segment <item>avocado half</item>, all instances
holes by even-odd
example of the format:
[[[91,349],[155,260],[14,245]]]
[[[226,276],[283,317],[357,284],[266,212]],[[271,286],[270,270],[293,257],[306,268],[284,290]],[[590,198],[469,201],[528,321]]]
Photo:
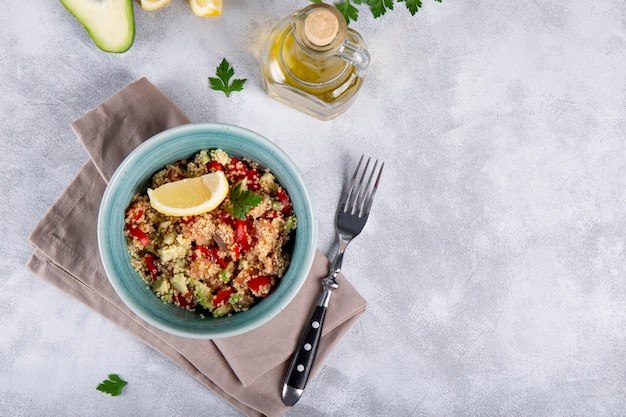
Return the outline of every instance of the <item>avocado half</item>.
[[[64,7],[81,23],[97,46],[104,51],[108,52],[119,53],[125,52],[132,46],[135,35],[135,27],[132,0],[60,0]]]

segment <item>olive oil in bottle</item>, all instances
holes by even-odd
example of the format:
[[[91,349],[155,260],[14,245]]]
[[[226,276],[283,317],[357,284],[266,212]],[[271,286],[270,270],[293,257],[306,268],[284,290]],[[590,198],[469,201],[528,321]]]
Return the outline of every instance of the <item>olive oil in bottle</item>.
[[[352,103],[363,82],[365,73],[370,61],[370,57],[362,37],[355,31],[347,27],[345,20],[341,14],[334,6],[319,3],[314,4],[283,19],[274,29],[264,47],[262,59],[263,78],[265,87],[270,96],[297,109],[323,120],[329,120],[346,111]]]

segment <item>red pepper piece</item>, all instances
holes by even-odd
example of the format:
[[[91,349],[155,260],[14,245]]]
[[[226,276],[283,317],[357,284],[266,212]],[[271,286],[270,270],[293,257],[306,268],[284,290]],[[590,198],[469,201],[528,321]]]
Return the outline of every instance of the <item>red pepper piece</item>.
[[[138,239],[139,243],[143,246],[145,247],[146,246],[150,243],[150,239],[148,235],[139,228],[128,224],[127,229],[131,235],[132,236]]]
[[[154,280],[158,275],[158,271],[154,262],[156,260],[155,259],[154,255],[150,254],[146,254],[144,258],[145,263],[149,273]]]
[[[219,255],[219,248],[217,247],[212,247],[210,250],[210,256],[209,254],[210,259],[216,263],[222,268],[226,268],[228,265],[229,260]]]
[[[216,161],[211,161],[206,164],[206,167],[209,172],[224,171],[224,167],[223,166],[220,162]]]
[[[227,287],[227,288],[220,290],[215,296],[212,301],[212,303],[214,307],[218,307],[226,303],[228,300],[233,291],[232,287]]]
[[[235,244],[233,244],[232,249],[231,248],[233,255],[232,259],[233,261],[237,261],[240,259],[241,255],[241,251],[239,245]]]
[[[177,305],[183,308],[193,308],[194,306],[193,294],[191,292],[187,292],[187,293],[183,295],[181,294],[176,294],[172,296],[172,301]]]
[[[248,230],[248,225],[246,221],[239,219],[235,219],[235,241],[240,247],[243,251],[247,251],[251,248],[251,244],[249,238]]]
[[[204,246],[198,245],[195,248],[195,250],[202,252],[200,253],[206,257],[211,257],[211,253],[210,249]]]
[[[249,280],[247,283],[248,287],[253,293],[256,297],[264,297],[268,295],[271,288],[271,278],[266,276],[259,276]]]
[[[242,161],[235,158],[231,158],[231,162],[227,168],[227,175],[231,180],[235,182],[241,180],[246,177],[247,171],[248,173],[248,168],[246,164]]]
[[[214,247],[208,248],[204,246],[197,245],[194,252],[198,251],[205,257],[218,264],[222,268],[228,267],[228,259],[223,257],[219,255],[219,247]]]
[[[235,225],[234,218],[230,216],[227,212],[223,211],[219,213],[219,221],[232,227]]]
[[[126,213],[126,217],[128,218],[130,222],[137,222],[142,216],[144,212],[144,210],[140,205],[136,204],[135,204],[129,208]]]
[[[256,191],[260,190],[261,187],[260,182],[260,177],[256,169],[249,169],[246,174],[247,182],[247,186],[248,190],[252,191]]]
[[[283,188],[279,188],[276,195],[278,199],[281,203],[283,205],[282,212],[285,214],[289,214],[291,210],[292,206],[291,205],[290,199],[286,192]]]

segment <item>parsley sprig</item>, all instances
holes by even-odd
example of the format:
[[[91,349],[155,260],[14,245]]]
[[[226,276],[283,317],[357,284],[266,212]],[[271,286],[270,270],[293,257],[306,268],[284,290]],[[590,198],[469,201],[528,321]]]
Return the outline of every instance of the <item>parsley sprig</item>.
[[[233,79],[231,83],[230,80],[234,75],[234,69],[224,57],[223,59],[216,69],[216,77],[209,77],[208,79],[212,89],[218,91],[223,91],[228,98],[230,93],[236,91],[241,91],[247,79]]]
[[[422,6],[422,0],[344,0],[334,4],[344,17],[349,25],[351,21],[357,21],[359,16],[359,6],[365,6],[369,8],[374,18],[378,18],[385,14],[389,10],[393,10],[395,3],[403,2],[411,14],[411,15],[415,15]],[[310,0],[315,3],[321,3],[323,0]],[[442,2],[442,0],[434,0],[438,2]]]
[[[233,218],[237,218],[243,220],[245,219],[245,215],[251,208],[255,207],[261,203],[264,198],[260,195],[245,189],[241,190],[241,184],[239,183],[232,188],[230,195],[230,200],[231,204],[230,209],[230,213]]]
[[[127,382],[123,380],[116,374],[109,374],[107,379],[105,380],[97,386],[97,390],[111,395],[112,396],[117,396],[121,394],[123,389]]]

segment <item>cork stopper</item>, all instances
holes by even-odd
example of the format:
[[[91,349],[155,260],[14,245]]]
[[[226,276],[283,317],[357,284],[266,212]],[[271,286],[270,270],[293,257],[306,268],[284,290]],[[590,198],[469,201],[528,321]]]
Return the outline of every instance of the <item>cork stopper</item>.
[[[335,39],[339,30],[339,23],[335,14],[326,9],[317,9],[308,14],[305,20],[304,27],[304,33],[308,41],[313,45],[321,47],[328,45]]]

